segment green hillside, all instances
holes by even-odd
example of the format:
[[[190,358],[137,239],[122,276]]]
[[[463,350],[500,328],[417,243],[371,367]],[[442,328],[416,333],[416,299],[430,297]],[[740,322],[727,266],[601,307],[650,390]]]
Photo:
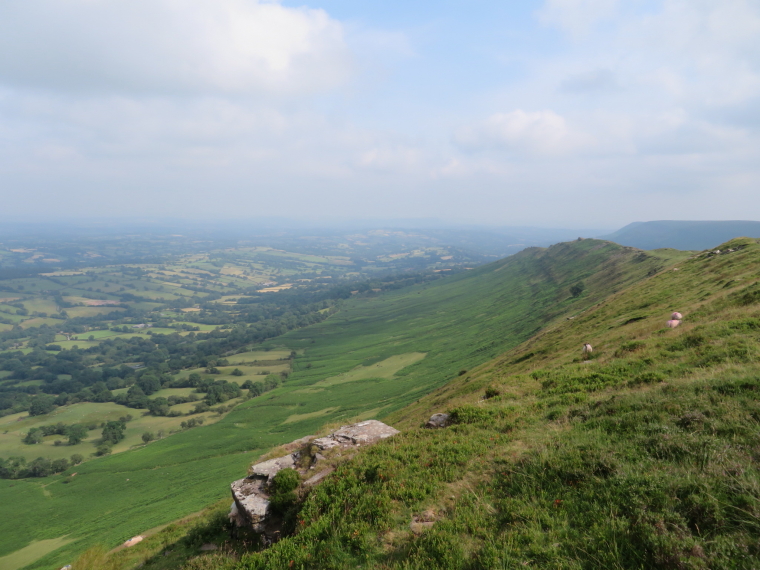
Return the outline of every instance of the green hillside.
[[[699,254],[612,296],[571,320],[555,323],[518,347],[460,377],[386,419],[404,432],[361,453],[305,499],[298,516],[297,533],[262,552],[245,555],[240,561],[219,556],[208,568],[264,569],[293,568],[551,568],[574,569],[609,568],[757,568],[760,564],[760,410],[758,368],[760,361],[760,240],[738,239],[721,246],[722,255]],[[419,428],[432,412],[450,411],[454,425],[437,431]],[[674,309],[684,314],[683,324],[673,330],[664,326]],[[585,341],[596,347],[592,359],[583,361],[580,348]]]
[[[69,471],[47,479],[0,481],[0,499],[7,514],[0,523],[0,558],[32,543],[64,537],[71,543],[31,564],[28,568],[48,568],[70,562],[74,554],[97,542],[111,547],[131,536],[199,510],[214,501],[228,496],[228,483],[245,471],[247,464],[265,450],[317,430],[322,424],[360,417],[382,417],[400,409],[456,377],[460,371],[483,363],[497,354],[524,341],[544,326],[600,302],[609,294],[649,276],[685,254],[673,251],[645,253],[596,240],[584,240],[543,249],[533,248],[496,263],[426,285],[348,301],[339,313],[316,326],[294,331],[271,342],[269,346],[298,351],[293,372],[284,386],[240,405],[214,425],[191,429],[137,449],[78,465],[76,478]]]

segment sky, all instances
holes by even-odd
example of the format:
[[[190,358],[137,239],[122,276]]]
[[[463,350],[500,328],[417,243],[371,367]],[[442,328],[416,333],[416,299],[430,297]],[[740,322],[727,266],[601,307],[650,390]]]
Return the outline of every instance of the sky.
[[[372,0],[265,1],[261,0],[5,0],[0,3],[0,220],[58,220],[160,216],[192,220],[242,220],[272,216],[315,221],[367,219],[434,219],[465,224],[616,228],[631,222],[658,219],[760,219],[760,3],[756,0],[556,0],[511,2],[484,0]]]

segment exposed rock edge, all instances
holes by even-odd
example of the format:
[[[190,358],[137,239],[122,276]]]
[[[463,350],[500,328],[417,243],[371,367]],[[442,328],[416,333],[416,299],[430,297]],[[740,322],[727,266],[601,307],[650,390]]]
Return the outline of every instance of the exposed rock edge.
[[[325,456],[320,453],[336,449],[349,449],[372,444],[400,433],[394,428],[376,420],[370,420],[344,426],[324,437],[307,436],[288,444],[285,449],[300,448],[286,455],[255,464],[250,468],[250,475],[231,484],[231,491],[233,499],[229,517],[236,527],[243,528],[247,527],[263,536],[265,543],[276,539],[276,531],[270,523],[272,518],[269,500],[272,480],[277,473],[283,469],[292,468],[298,470],[301,475],[314,472],[317,466],[326,462]],[[331,466],[325,466],[323,470],[319,470],[303,484],[307,487],[312,487],[322,481],[335,469]],[[309,458],[309,467],[298,468],[306,447],[312,447],[314,453]]]

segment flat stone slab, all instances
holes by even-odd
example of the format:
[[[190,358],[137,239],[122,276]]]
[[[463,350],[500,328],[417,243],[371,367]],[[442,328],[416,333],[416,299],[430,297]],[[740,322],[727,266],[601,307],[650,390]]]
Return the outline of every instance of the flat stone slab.
[[[350,443],[354,445],[370,444],[393,436],[401,432],[377,420],[369,420],[355,424],[342,427],[330,435],[333,439],[341,443]]]
[[[270,480],[282,469],[291,468],[295,467],[295,460],[292,454],[269,460],[252,466],[251,471],[251,476],[264,477]]]
[[[340,446],[340,443],[334,439],[330,436],[321,438],[315,439],[312,443],[318,446],[323,451],[336,447]]]

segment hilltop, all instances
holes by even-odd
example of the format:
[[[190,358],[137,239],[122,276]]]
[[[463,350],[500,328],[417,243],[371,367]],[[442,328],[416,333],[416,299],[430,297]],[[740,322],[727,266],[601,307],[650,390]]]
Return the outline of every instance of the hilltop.
[[[184,568],[266,569],[293,568],[614,568],[755,568],[760,562],[758,539],[760,504],[758,373],[760,326],[760,242],[754,239],[739,239],[720,245],[721,254],[697,253],[611,295],[573,316],[554,321],[528,340],[452,380],[430,394],[384,418],[403,433],[362,452],[301,500],[294,534],[261,552],[238,556],[224,552],[187,564]],[[434,411],[450,413],[449,427],[425,430],[421,425]],[[174,527],[171,544],[192,553],[193,543]],[[210,535],[218,523],[206,519],[187,536]],[[684,314],[682,324],[673,330],[664,326],[674,309]],[[585,361],[579,349],[584,341],[596,347],[591,359]],[[145,568],[163,568],[158,557],[147,560]],[[145,553],[163,548],[154,541],[145,545]]]
[[[531,248],[500,261],[441,279],[395,290],[358,292],[341,306],[339,311],[318,323],[286,333],[257,346],[257,351],[224,356],[231,362],[221,372],[257,359],[266,351],[290,356],[291,373],[281,387],[241,403],[213,424],[197,427],[115,455],[98,458],[52,478],[0,482],[0,498],[10,514],[0,525],[3,555],[27,545],[31,536],[37,541],[70,540],[68,544],[33,563],[29,568],[44,568],[70,562],[74,554],[97,542],[111,547],[132,536],[195,512],[228,495],[228,483],[239,477],[254,459],[271,448],[316,431],[324,424],[372,417],[383,418],[424,397],[430,392],[524,341],[542,329],[588,309],[611,294],[653,275],[686,254],[672,251],[647,253],[597,240],[581,240],[546,248]]]
[[[666,248],[672,248],[682,250],[702,250],[716,247],[720,244],[740,236],[760,237],[760,222],[735,220],[731,221],[687,221],[661,220],[660,221],[634,222],[609,235],[604,236],[599,239],[606,239],[624,245],[646,250]]]

